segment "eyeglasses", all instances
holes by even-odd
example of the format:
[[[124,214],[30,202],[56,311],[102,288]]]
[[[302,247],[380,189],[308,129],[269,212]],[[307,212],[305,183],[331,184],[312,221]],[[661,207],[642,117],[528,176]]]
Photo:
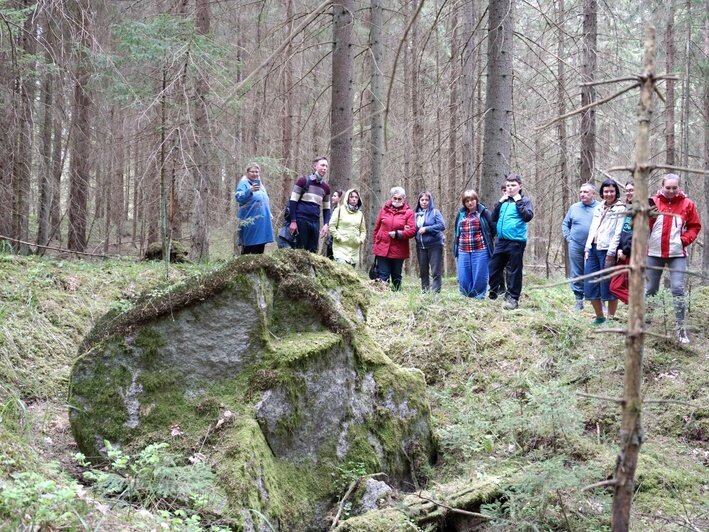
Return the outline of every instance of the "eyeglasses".
[[[403,197],[392,196],[392,201],[403,201]]]

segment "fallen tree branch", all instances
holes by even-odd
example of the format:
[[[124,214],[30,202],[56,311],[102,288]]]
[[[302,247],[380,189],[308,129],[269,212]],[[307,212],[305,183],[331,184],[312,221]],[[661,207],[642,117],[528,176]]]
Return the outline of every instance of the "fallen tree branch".
[[[435,505],[446,509],[453,513],[490,520],[492,519],[492,517],[479,513],[452,507],[443,503],[434,500],[424,496],[420,492],[416,495],[422,499],[432,503]]]
[[[70,250],[51,246],[42,245],[8,237],[0,234],[0,240],[6,240],[39,248],[51,250],[60,252],[65,253],[71,253],[81,255],[97,257],[104,258],[125,258],[119,255],[109,255],[78,251],[74,250]]]

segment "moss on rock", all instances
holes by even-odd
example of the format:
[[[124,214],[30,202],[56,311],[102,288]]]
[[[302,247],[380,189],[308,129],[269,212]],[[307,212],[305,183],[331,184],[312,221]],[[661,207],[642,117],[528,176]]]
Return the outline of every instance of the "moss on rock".
[[[259,514],[287,529],[323,527],[323,516],[336,493],[337,464],[349,461],[364,464],[369,472],[385,471],[393,484],[409,483],[436,453],[422,373],[396,367],[369,336],[365,323],[368,292],[356,274],[319,256],[303,252],[284,251],[267,256],[242,256],[207,274],[198,275],[174,287],[159,287],[141,296],[123,312],[112,312],[101,318],[85,340],[71,377],[72,429],[80,448],[88,457],[100,458],[104,439],[128,447],[139,447],[149,442],[172,440],[172,446],[187,456],[199,450],[217,474],[216,481],[229,500],[224,517],[244,528],[258,528]]]

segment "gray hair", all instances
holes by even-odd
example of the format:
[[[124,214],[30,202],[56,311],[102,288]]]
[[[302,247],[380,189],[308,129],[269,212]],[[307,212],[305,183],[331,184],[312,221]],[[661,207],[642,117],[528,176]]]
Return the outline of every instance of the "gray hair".
[[[596,192],[596,188],[593,184],[589,182],[584,182],[580,187],[580,189],[586,188],[593,192]]]
[[[390,197],[394,196],[395,195],[400,195],[404,198],[406,198],[406,194],[404,188],[399,186],[395,186],[391,188],[390,193]]]

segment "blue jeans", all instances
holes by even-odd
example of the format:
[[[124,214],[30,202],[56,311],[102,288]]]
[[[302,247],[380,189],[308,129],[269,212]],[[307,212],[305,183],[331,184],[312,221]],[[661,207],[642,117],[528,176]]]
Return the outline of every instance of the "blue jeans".
[[[296,249],[304,249],[314,253],[318,253],[320,226],[319,221],[313,221],[305,219],[298,219],[297,222],[298,232],[296,235]]]
[[[432,278],[432,292],[439,293],[441,289],[441,277],[443,266],[443,245],[426,248],[417,248],[417,256],[420,270],[422,290],[428,291],[430,283],[429,278],[429,268]]]
[[[568,255],[570,267],[570,277],[574,278],[582,276],[584,273],[584,252],[585,244],[581,244],[571,241],[568,244]],[[579,280],[570,282],[570,287],[574,294],[576,300],[584,300],[584,280]]]
[[[648,256],[646,264],[646,296],[654,296],[658,291],[661,278],[664,267],[667,266],[670,270],[670,290],[673,297],[673,304],[675,312],[675,317],[678,324],[682,325],[684,321],[686,312],[686,304],[684,292],[685,284],[685,274],[687,267],[687,261],[686,257],[663,258]]]
[[[523,257],[526,246],[526,241],[518,241],[503,239],[499,239],[489,263],[489,272],[490,298],[495,299],[504,292],[505,277],[505,268],[507,268],[507,293],[508,297],[518,301],[521,294],[523,275]]]
[[[405,259],[393,259],[381,256],[377,256],[377,260],[379,272],[379,276],[382,281],[387,282],[391,279],[392,290],[397,291],[400,289],[402,277],[403,263]]]
[[[459,252],[457,260],[457,272],[460,291],[464,296],[480,299],[484,298],[486,293],[489,275],[489,255],[487,249],[470,252]]]
[[[599,282],[598,279],[606,274],[599,274],[599,276],[588,278],[584,280],[584,295],[587,300],[593,300],[612,301],[618,299],[610,291],[610,278],[604,280]],[[589,274],[599,272],[605,268],[605,263],[607,250],[598,250],[594,244],[588,254],[588,258],[585,262],[584,274]]]

